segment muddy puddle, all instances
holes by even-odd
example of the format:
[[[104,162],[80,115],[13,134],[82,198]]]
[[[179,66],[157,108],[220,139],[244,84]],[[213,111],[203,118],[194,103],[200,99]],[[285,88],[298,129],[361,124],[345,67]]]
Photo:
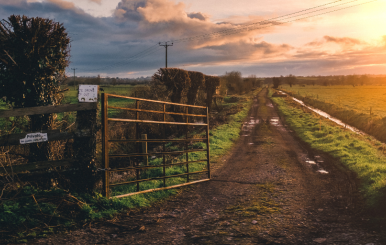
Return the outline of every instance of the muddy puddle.
[[[270,124],[276,126],[280,126],[280,122],[278,117],[274,117],[270,119]]]
[[[247,121],[244,122],[242,128],[242,134],[241,136],[247,137],[251,136],[252,133],[255,126],[260,123],[264,123],[269,124],[276,127],[280,130],[288,130],[281,124],[280,117],[269,117],[266,119],[259,119],[252,116],[250,116]],[[312,168],[315,172],[322,174],[326,174],[330,173],[323,169],[322,165],[325,161],[319,156],[305,156],[300,158],[306,163],[305,164]],[[252,138],[247,144],[250,145],[257,145],[266,143],[266,141],[264,140],[256,141],[256,140],[252,142]],[[273,108],[273,104],[269,103],[268,102],[267,106],[272,106]]]
[[[307,158],[306,157],[305,163],[312,167],[317,173],[324,174],[329,174],[329,172],[323,169],[324,168],[320,165],[324,163],[324,160],[319,156],[313,156],[313,159]]]
[[[305,107],[322,116],[334,122],[339,125],[344,127],[358,134],[365,135],[367,134],[363,132],[358,129],[347,124],[338,119],[333,117],[327,113],[318,109],[312,107],[307,105],[302,101],[293,97],[289,96],[289,95],[282,91],[278,91],[281,93],[286,95],[290,97],[295,101]]]
[[[251,132],[255,125],[260,123],[260,120],[258,119],[253,118],[255,117],[251,117],[250,116],[249,121],[245,122],[244,123],[242,127],[242,134],[243,132],[242,136],[246,137],[250,136]]]

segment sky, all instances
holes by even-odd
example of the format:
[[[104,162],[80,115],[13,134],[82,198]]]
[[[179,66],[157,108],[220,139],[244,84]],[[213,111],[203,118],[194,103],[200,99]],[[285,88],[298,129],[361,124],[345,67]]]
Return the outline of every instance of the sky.
[[[165,67],[165,47],[159,45],[174,45],[168,47],[168,67],[173,67],[202,72],[208,75],[221,75],[231,71],[240,71],[244,76],[255,75],[259,77],[294,75],[301,76],[322,75],[377,74],[386,74],[386,0],[259,0],[0,0],[0,19],[6,19],[13,14],[49,18],[64,24],[71,41],[71,56],[67,74],[71,76],[75,67],[77,76],[130,77],[151,76],[161,67]]]

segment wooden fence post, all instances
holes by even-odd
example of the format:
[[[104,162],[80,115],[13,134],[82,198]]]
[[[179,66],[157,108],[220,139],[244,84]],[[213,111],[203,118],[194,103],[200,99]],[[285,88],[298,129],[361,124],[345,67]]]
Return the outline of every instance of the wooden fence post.
[[[74,158],[78,161],[77,165],[79,169],[74,180],[74,184],[78,185],[74,188],[87,192],[91,192],[94,188],[97,180],[96,170],[97,168],[95,158],[96,160],[96,135],[98,127],[97,126],[97,108],[92,110],[84,111],[78,111],[76,119],[77,130],[78,136],[90,135],[90,137],[75,138],[73,146],[74,146]]]

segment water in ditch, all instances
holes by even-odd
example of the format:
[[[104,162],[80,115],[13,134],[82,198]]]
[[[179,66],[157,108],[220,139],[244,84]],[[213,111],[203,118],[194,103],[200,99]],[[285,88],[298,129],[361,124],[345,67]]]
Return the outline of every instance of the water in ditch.
[[[312,107],[307,105],[302,101],[293,97],[289,96],[289,95],[282,91],[279,92],[288,96],[298,103],[305,107],[322,116],[334,122],[339,125],[344,127],[358,134],[365,135],[367,134],[363,132],[358,129],[347,124],[338,119],[333,117],[327,113],[318,109]]]

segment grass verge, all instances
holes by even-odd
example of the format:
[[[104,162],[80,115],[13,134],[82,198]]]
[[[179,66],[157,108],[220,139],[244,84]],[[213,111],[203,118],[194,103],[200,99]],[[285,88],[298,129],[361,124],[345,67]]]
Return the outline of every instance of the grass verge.
[[[382,143],[369,136],[362,136],[338,126],[330,121],[323,118],[315,114],[306,112],[295,102],[291,99],[287,98],[271,98],[277,106],[281,114],[284,115],[286,123],[290,126],[303,141],[307,143],[313,148],[327,153],[338,160],[352,171],[356,173],[361,183],[360,190],[366,201],[368,209],[379,209],[386,200],[386,158],[383,152],[383,148]]]
[[[332,116],[337,118],[346,123],[359,129],[383,142],[386,142],[386,117],[382,117],[352,109],[348,109],[340,106],[334,103],[326,102],[313,97],[305,96],[300,95],[295,93],[284,90],[290,95],[294,97],[303,101],[308,105],[312,106],[325,112]],[[357,102],[360,103],[360,101]]]
[[[0,199],[0,232],[1,240],[9,242],[26,242],[28,238],[45,237],[54,232],[62,231],[82,226],[95,221],[103,219],[111,219],[120,213],[133,209],[149,206],[154,203],[177,193],[180,190],[174,189],[137,195],[125,198],[115,199],[105,199],[99,192],[92,195],[71,193],[65,190],[57,188],[53,188],[49,190],[42,190],[30,186],[26,186],[12,193],[8,194],[9,199],[4,198]],[[215,161],[227,152],[232,146],[239,136],[243,120],[247,115],[252,101],[251,94],[241,96],[238,104],[240,109],[237,113],[229,116],[226,124],[219,125],[210,131],[210,140],[211,160]],[[123,194],[133,190],[134,186],[121,186],[113,190],[113,195]],[[179,174],[185,172],[185,166],[168,168],[167,175]],[[162,181],[153,181],[141,186],[142,188],[151,189],[160,187]],[[193,160],[203,158],[204,152],[190,153],[189,159]],[[151,177],[159,174],[160,169],[151,170],[141,174]],[[177,184],[186,180],[179,178],[173,178],[169,184]],[[193,171],[204,168],[206,164],[198,164],[189,171]],[[157,159],[149,164],[157,164]]]

